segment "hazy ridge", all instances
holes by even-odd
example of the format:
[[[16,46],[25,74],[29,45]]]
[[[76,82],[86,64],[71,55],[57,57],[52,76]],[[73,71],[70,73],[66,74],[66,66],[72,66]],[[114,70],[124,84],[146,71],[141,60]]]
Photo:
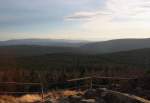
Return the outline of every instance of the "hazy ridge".
[[[22,39],[18,40],[14,40],[2,41],[0,43],[0,54],[4,54],[13,53],[27,55],[33,55],[56,53],[67,53],[90,54],[97,54],[110,53],[124,51],[128,51],[138,49],[150,48],[150,39],[123,39],[111,40],[107,41],[93,42],[77,40],[61,40],[43,39]]]

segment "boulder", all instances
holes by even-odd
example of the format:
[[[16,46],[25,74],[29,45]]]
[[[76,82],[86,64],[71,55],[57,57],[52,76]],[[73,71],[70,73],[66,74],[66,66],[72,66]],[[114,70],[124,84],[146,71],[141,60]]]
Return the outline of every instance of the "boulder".
[[[84,97],[84,98],[89,99],[95,99],[98,95],[98,93],[96,89],[89,89],[85,92]]]

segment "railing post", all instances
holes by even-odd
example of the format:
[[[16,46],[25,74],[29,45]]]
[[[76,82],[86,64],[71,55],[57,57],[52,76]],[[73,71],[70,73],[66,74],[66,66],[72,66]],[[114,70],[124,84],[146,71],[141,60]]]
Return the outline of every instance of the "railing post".
[[[44,87],[42,81],[41,76],[38,72],[39,79],[40,79],[41,91],[42,95],[41,93],[42,99],[42,103],[44,103]]]
[[[42,103],[44,103],[44,93],[43,88],[43,84],[41,82],[41,86],[42,96]]]
[[[90,82],[90,89],[94,88],[93,87],[93,77],[91,77]]]

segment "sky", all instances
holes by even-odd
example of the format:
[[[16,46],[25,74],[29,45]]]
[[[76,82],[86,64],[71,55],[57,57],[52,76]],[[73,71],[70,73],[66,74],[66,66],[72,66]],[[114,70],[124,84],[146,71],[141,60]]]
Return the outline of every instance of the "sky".
[[[57,39],[92,40],[107,40],[111,39],[130,38],[150,38],[150,0],[0,0],[0,40],[18,39],[31,38],[44,38]]]

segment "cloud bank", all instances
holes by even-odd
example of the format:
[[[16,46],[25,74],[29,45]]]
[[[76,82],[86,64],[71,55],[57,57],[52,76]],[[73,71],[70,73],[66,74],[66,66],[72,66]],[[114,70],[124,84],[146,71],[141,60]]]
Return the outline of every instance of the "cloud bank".
[[[85,21],[81,24],[81,28],[82,28],[86,31],[88,31],[92,33],[97,35],[97,37],[116,38],[137,37],[144,37],[142,36],[148,37],[148,36],[150,32],[149,28],[150,26],[150,1],[148,0],[106,0],[105,3],[104,7],[92,12],[84,11],[79,11],[67,17],[68,20],[81,20]]]

